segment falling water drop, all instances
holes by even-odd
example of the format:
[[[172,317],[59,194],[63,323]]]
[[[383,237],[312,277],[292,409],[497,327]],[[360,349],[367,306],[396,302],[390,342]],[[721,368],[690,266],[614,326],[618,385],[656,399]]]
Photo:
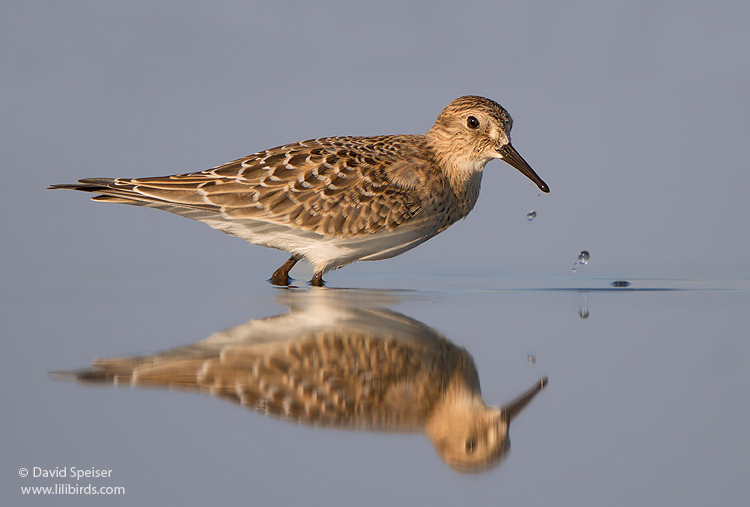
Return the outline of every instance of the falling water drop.
[[[535,364],[536,360],[535,356],[534,356],[531,354],[529,354],[527,359],[528,359],[529,364]]]
[[[528,213],[527,213],[526,217],[528,221],[532,221],[536,216],[537,215],[536,211],[533,210]]]
[[[578,263],[583,265],[587,264],[590,257],[589,252],[587,251],[581,251],[579,254],[578,259]]]

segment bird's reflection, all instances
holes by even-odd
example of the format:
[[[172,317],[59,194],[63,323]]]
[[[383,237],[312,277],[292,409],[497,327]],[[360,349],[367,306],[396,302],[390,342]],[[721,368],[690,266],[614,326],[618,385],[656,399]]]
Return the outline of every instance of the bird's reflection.
[[[394,432],[423,432],[432,442],[439,456],[453,469],[463,472],[481,472],[499,464],[509,448],[508,424],[546,384],[546,378],[502,408],[484,405],[475,364],[469,353],[424,324],[387,308],[398,299],[391,293],[325,289],[285,290],[277,299],[291,310],[283,315],[259,319],[216,333],[200,342],[146,356],[100,359],[84,370],[55,373],[60,378],[73,378],[85,383],[110,383],[205,392],[284,420],[331,428]]]

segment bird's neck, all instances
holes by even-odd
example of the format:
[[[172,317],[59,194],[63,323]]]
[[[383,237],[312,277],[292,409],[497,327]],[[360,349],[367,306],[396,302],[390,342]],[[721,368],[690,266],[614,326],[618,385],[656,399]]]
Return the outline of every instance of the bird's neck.
[[[472,419],[474,415],[486,411],[486,406],[481,396],[478,384],[474,386],[469,385],[463,380],[454,377],[448,387],[443,391],[442,396],[437,402],[425,421],[425,433],[434,440],[451,435],[453,429],[464,425],[466,421]]]
[[[431,129],[425,136],[426,142],[433,154],[439,167],[448,181],[459,202],[466,206],[465,215],[472,209],[479,195],[482,173],[485,166],[491,159],[481,155],[465,144],[465,140],[459,139],[439,129]]]

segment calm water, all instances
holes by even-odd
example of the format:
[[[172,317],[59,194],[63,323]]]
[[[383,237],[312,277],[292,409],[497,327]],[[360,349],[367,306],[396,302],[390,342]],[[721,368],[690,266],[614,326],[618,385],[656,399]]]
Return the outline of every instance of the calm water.
[[[533,505],[742,504],[747,497],[750,352],[744,320],[750,307],[750,281],[629,279],[631,287],[612,288],[614,278],[432,277],[358,277],[334,274],[327,289],[281,290],[259,282],[252,286],[226,272],[194,282],[156,270],[104,284],[98,279],[61,275],[42,286],[18,286],[4,294],[3,310],[9,349],[4,355],[5,438],[2,495],[14,504],[45,505],[183,503],[317,504],[321,498],[335,505],[498,503]],[[390,405],[390,421],[401,416],[402,425],[389,423],[296,414],[295,418],[324,427],[295,424],[269,404],[264,408],[283,419],[263,415],[251,401],[244,407],[201,391],[180,375],[191,369],[175,360],[216,358],[233,347],[243,357],[276,343],[303,339],[317,333],[388,342],[414,355],[440,343],[473,359],[487,405],[505,405],[547,375],[550,384],[514,419],[510,432],[512,451],[498,458],[486,472],[470,475],[458,473],[445,463],[424,431],[424,415],[407,420],[405,405]],[[105,385],[98,387],[56,380],[47,371],[82,369],[96,359],[140,355],[186,346],[169,357],[177,367],[152,376],[153,389]],[[57,484],[125,487],[125,496],[91,497],[22,497],[21,487]],[[230,388],[253,368],[251,360],[222,372]],[[70,478],[71,468],[112,470],[109,478]],[[33,467],[67,469],[68,478],[32,478]],[[400,380],[412,386],[424,381],[407,375]],[[421,387],[428,399],[440,386]],[[21,466],[32,471],[28,478],[18,476]],[[209,345],[190,345],[214,335]],[[334,428],[376,428],[378,432]],[[165,382],[182,390],[158,387]]]
[[[0,321],[3,325],[0,505],[334,505],[745,506],[749,497],[750,348],[746,323],[750,314],[747,137],[750,128],[748,2],[612,2],[573,1],[540,9],[537,2],[430,2],[351,3],[329,2],[182,2],[67,0],[63,2],[3,2],[0,18],[0,98],[3,174]],[[381,263],[359,263],[331,274],[326,292],[276,290],[263,281],[287,258],[283,253],[251,246],[197,223],[152,210],[90,203],[85,196],[44,188],[86,177],[143,177],[197,171],[284,143],[324,136],[424,133],[446,103],[471,92],[505,105],[514,118],[513,143],[553,191],[546,195],[501,160],[487,165],[477,206],[466,220],[413,251]],[[386,432],[352,431],[298,424],[258,413],[252,389],[262,389],[283,408],[286,395],[272,395],[273,371],[243,391],[248,408],[190,386],[185,363],[151,377],[154,388],[84,385],[55,379],[47,372],[85,368],[98,358],[123,358],[189,346],[225,330],[275,316],[282,322],[297,315],[309,320],[236,337],[246,353],[261,357],[253,342],[263,335],[267,343],[304,338],[312,330],[370,337],[370,353],[389,342],[423,357],[443,343],[445,355],[475,369],[486,404],[504,406],[546,376],[550,384],[511,422],[512,448],[498,466],[476,475],[456,473],[426,434],[430,404],[440,399],[441,384],[384,361],[425,394],[362,406],[361,412],[401,414],[400,425],[369,424]],[[125,496],[22,496],[21,487],[59,484],[125,488]],[[22,478],[20,468],[108,470],[107,478]],[[363,277],[373,274],[557,274],[561,277]],[[386,378],[362,367],[358,384],[377,394]],[[333,300],[306,313],[288,298]],[[200,361],[212,361],[223,348],[197,348]],[[329,426],[367,426],[362,418],[342,418]],[[435,361],[426,376],[455,371]],[[581,250],[591,252],[587,265],[576,264]],[[249,373],[246,363],[222,377]],[[166,379],[182,390],[158,387]]]

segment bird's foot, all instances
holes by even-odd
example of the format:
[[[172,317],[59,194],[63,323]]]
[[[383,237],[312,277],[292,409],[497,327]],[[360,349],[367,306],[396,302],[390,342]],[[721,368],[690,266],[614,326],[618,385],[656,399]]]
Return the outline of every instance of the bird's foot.
[[[322,272],[316,272],[310,281],[310,285],[314,286],[315,287],[321,287],[325,286],[325,282],[322,278],[323,274]]]
[[[289,272],[292,268],[300,259],[300,257],[293,255],[280,267],[274,272],[269,280],[272,285],[281,286],[289,286],[291,279],[289,276]]]

